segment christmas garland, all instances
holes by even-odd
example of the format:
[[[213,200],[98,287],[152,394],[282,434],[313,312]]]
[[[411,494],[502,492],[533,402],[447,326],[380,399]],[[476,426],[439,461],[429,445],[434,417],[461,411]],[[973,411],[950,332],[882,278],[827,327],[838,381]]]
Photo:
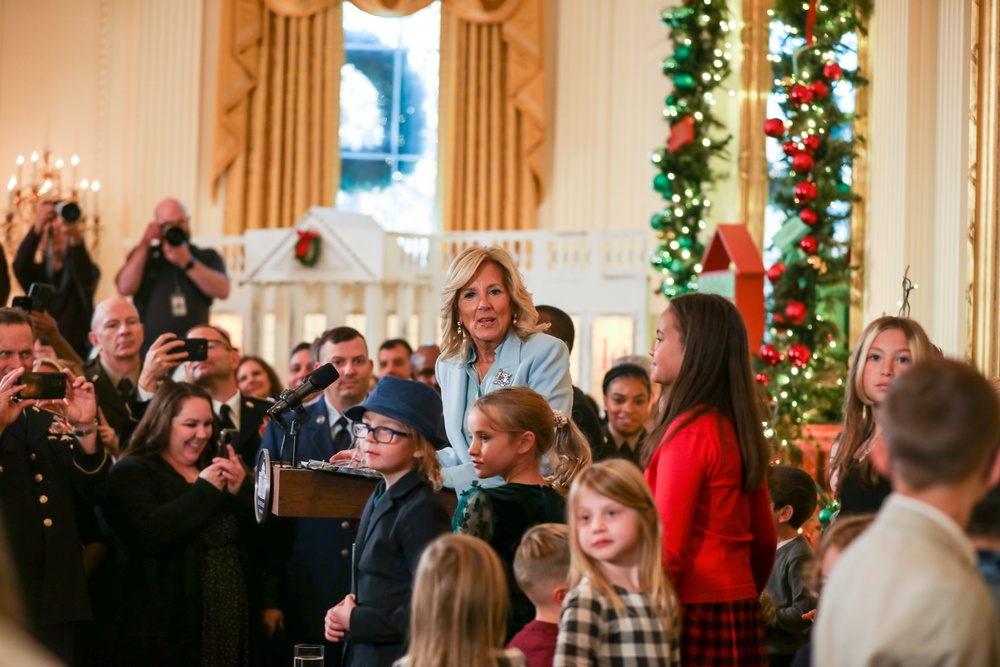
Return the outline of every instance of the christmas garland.
[[[846,71],[835,60],[852,51],[843,38],[850,33],[863,34],[872,8],[871,0],[777,0],[773,9],[772,36],[780,41],[780,53],[771,56],[775,81],[774,94],[785,117],[766,120],[764,132],[781,143],[784,157],[771,182],[772,206],[780,209],[786,220],[773,239],[767,255],[779,258],[766,270],[772,289],[767,302],[768,338],[755,361],[758,382],[766,388],[771,409],[767,435],[773,438],[779,459],[790,460],[802,435],[803,424],[839,422],[849,353],[845,332],[849,309],[851,208],[860,199],[851,186],[850,173],[860,139],[852,133],[853,114],[840,110],[834,95],[868,83],[857,71]]]
[[[295,250],[295,257],[303,266],[312,267],[317,263],[321,252],[321,240],[317,232],[313,230],[297,230],[298,240]]]
[[[653,180],[653,189],[664,198],[665,204],[651,217],[651,225],[658,235],[659,246],[650,257],[651,265],[664,276],[658,291],[668,298],[697,289],[697,277],[705,247],[697,236],[706,226],[705,218],[711,203],[704,193],[714,185],[718,176],[709,166],[713,158],[725,157],[725,148],[732,136],[713,137],[725,130],[725,125],[714,115],[715,91],[729,74],[731,61],[730,44],[726,41],[733,27],[726,0],[685,0],[683,6],[665,9],[660,16],[661,22],[668,27],[674,53],[661,63],[662,70],[672,81],[672,91],[665,101],[664,115],[671,127],[667,146],[655,149],[649,158],[658,172]]]

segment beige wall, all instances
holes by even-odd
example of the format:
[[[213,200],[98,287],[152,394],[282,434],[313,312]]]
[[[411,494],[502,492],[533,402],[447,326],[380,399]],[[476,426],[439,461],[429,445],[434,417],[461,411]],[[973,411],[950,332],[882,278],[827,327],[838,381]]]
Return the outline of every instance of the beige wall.
[[[540,211],[539,226],[545,229],[649,229],[649,219],[663,201],[652,189],[651,182],[655,172],[647,159],[650,151],[665,144],[670,132],[661,112],[671,88],[658,63],[671,53],[667,30],[658,19],[668,0],[553,0],[548,63],[553,75],[550,79],[550,133],[553,164],[546,197]],[[736,162],[716,167],[727,173],[713,199],[713,221],[736,222]],[[738,100],[721,93],[717,111],[734,128],[738,128]],[[731,152],[735,161],[739,129],[735,129]],[[738,68],[730,79],[739,82]]]

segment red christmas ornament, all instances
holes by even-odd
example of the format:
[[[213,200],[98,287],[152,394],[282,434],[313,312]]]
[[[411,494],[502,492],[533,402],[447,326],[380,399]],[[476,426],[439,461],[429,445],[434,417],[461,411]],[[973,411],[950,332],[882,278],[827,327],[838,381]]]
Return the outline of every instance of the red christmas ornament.
[[[807,309],[804,303],[797,301],[790,301],[786,306],[784,312],[788,322],[794,325],[799,325],[805,320],[807,313]]]
[[[815,98],[821,100],[825,98],[829,93],[829,86],[821,81],[817,81],[810,85],[810,91],[814,94]]]
[[[765,121],[764,127],[764,131],[767,136],[775,138],[781,137],[785,132],[785,128],[784,121],[777,119],[769,119]]]
[[[691,115],[686,115],[671,127],[668,147],[669,153],[674,153],[690,143],[694,140],[695,128],[695,118]]]
[[[768,269],[766,274],[769,280],[773,283],[779,280],[785,271],[787,266],[781,262],[777,262]]]
[[[802,142],[807,150],[811,152],[815,152],[820,148],[821,144],[821,140],[818,136],[813,134],[803,137]]]
[[[818,220],[818,216],[817,212],[813,209],[809,208],[804,208],[800,213],[800,218],[802,222],[810,226],[815,225]]]
[[[807,153],[799,153],[792,158],[791,168],[798,173],[803,173],[812,169],[815,164],[814,158]]]
[[[771,366],[777,365],[782,360],[782,356],[772,344],[764,344],[760,350],[760,358]]]
[[[799,343],[791,346],[787,352],[787,356],[795,366],[804,367],[808,362],[811,357],[811,351],[806,345]]]
[[[817,188],[815,184],[809,181],[801,181],[794,186],[793,195],[797,203],[803,204],[807,203],[816,197],[817,193]]]
[[[762,373],[758,373],[755,377],[756,381],[760,386],[764,387],[768,387],[769,381],[767,375]]]
[[[817,239],[811,235],[807,235],[802,238],[799,243],[801,249],[808,255],[815,254],[818,247]]]
[[[807,104],[813,100],[814,94],[812,90],[806,86],[801,84],[795,84],[792,88],[789,94],[789,99],[795,106],[799,106],[803,104]]]
[[[792,141],[788,141],[782,144],[782,148],[785,155],[792,157],[800,153],[801,151],[798,142]]]
[[[841,78],[843,71],[840,65],[835,62],[829,62],[824,65],[823,72],[824,77],[830,80],[837,80]]]

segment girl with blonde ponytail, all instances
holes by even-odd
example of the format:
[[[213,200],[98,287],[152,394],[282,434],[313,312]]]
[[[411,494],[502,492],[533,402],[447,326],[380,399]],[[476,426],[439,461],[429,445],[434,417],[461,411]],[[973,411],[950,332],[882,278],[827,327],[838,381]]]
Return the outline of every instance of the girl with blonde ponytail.
[[[499,475],[505,484],[487,489],[476,484],[461,496],[453,521],[454,531],[482,538],[493,547],[502,560],[511,594],[508,640],[535,616],[533,605],[517,586],[513,576],[512,564],[516,550],[524,533],[538,523],[566,523],[564,496],[577,474],[590,464],[589,446],[577,427],[561,412],[552,410],[545,398],[527,387],[508,387],[481,396],[470,410],[468,423],[471,445],[469,452],[478,477],[485,480]],[[553,474],[547,477],[541,473],[542,458],[547,453]]]

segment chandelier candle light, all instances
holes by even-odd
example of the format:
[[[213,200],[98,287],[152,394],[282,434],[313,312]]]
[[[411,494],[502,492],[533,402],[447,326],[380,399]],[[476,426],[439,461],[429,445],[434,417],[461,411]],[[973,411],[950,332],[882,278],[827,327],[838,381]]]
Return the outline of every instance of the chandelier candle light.
[[[79,179],[79,158],[76,154],[70,158],[68,166],[62,157],[54,157],[51,150],[45,149],[40,156],[37,151],[31,154],[31,164],[27,168],[24,155],[19,155],[16,161],[17,171],[8,181],[8,206],[0,227],[0,238],[8,255],[12,255],[35,220],[39,201],[49,199],[74,203],[79,207],[78,218],[67,222],[80,224],[88,250],[96,248],[100,223],[99,200],[100,182],[96,180]]]

